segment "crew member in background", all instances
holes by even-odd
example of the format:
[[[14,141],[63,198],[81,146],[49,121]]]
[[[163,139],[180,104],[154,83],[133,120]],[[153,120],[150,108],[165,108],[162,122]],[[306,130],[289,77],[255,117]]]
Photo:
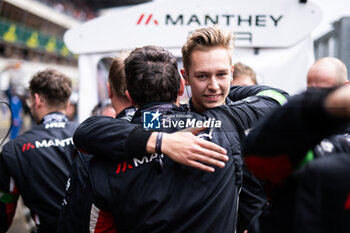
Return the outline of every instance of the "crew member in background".
[[[72,139],[73,132],[74,132],[78,124],[70,122],[65,114],[72,87],[71,79],[57,71],[52,69],[48,69],[35,74],[29,83],[30,97],[30,107],[32,115],[38,125],[27,132],[10,141],[4,146],[0,156],[0,232],[6,232],[12,221],[15,212],[18,196],[21,195],[25,204],[30,210],[39,232],[57,232],[57,221],[61,207],[61,203],[65,193],[65,187],[72,164],[72,158],[74,147]]]
[[[248,134],[243,151],[247,167],[258,177],[266,180],[274,185],[270,197],[269,206],[255,216],[248,228],[248,233],[324,233],[332,232],[343,233],[350,232],[350,154],[349,150],[350,144],[349,137],[341,143],[349,148],[344,151],[338,151],[328,152],[328,156],[316,158],[312,153],[308,153],[320,140],[333,134],[343,131],[350,119],[350,86],[343,86],[335,90],[329,89],[311,89],[306,92],[291,98],[288,103],[263,120]]]
[[[66,114],[69,120],[72,121],[79,121],[77,120],[78,102],[78,93],[73,91],[69,99],[69,104],[67,106]]]
[[[324,101],[329,98],[327,88],[334,88],[348,84],[347,70],[345,64],[335,57],[325,57],[316,61],[309,70],[307,77],[307,84],[309,91],[295,97],[284,107],[259,124],[256,129],[252,130],[245,145],[246,162],[255,175],[275,185],[270,194],[270,206],[256,216],[249,228],[249,233],[278,232],[348,232],[349,228],[345,227],[346,213],[345,203],[347,192],[343,192],[349,187],[341,181],[345,176],[348,180],[349,174],[340,171],[347,168],[350,149],[350,136],[344,132],[349,132],[348,126],[338,119],[342,128],[336,127],[337,119],[328,113],[334,110],[329,106],[324,106]],[[337,225],[332,215],[339,217]],[[329,204],[321,204],[325,198]],[[325,181],[332,179],[335,181],[330,183]],[[338,154],[347,154],[347,156],[343,155],[338,158]],[[338,165],[341,161],[344,165]],[[321,158],[326,156],[331,158]]]
[[[12,126],[10,132],[10,139],[14,139],[15,138],[21,133],[22,126],[23,110],[23,106],[20,97],[16,92],[15,90],[15,86],[12,84],[11,83],[8,91],[8,95],[10,106],[10,107],[12,114]]]
[[[307,87],[327,88],[340,86],[349,84],[347,69],[344,63],[338,59],[333,57],[325,57],[317,60],[311,67],[307,75]]]
[[[90,182],[89,168],[92,155],[85,154],[81,152],[76,152],[69,180],[67,186],[66,194],[60,216],[58,232],[65,233],[86,233],[90,232],[89,226],[90,221],[97,222],[96,216],[98,212],[102,213],[93,203],[93,195]],[[131,104],[125,94],[126,86],[123,59],[119,58],[114,58],[109,71],[107,87],[109,95],[110,101],[101,102],[96,106],[92,112],[92,115],[97,116],[101,116],[114,117],[128,121],[130,121],[135,112],[135,108],[131,106]],[[109,232],[110,228],[114,229],[112,225],[103,224],[95,226],[95,232]],[[104,213],[105,217],[109,214],[108,213]],[[103,111],[107,109],[109,111]]]
[[[231,86],[234,85],[246,86],[253,85],[257,85],[257,83],[256,74],[252,68],[240,62],[234,64],[233,78],[231,82]]]
[[[348,75],[347,69],[345,64],[340,60],[336,58],[332,57],[325,57],[317,60],[311,67],[307,75],[307,88],[333,88],[349,84]],[[346,151],[350,152],[350,148],[344,142],[350,139],[350,124],[344,128],[344,131],[340,134],[323,139],[310,153],[313,153],[315,157],[321,157],[329,154],[333,154],[337,152],[342,152]]]
[[[113,106],[111,102],[111,99],[105,99],[107,100],[100,101],[93,109],[91,113],[92,116],[107,116],[114,117],[117,115]]]

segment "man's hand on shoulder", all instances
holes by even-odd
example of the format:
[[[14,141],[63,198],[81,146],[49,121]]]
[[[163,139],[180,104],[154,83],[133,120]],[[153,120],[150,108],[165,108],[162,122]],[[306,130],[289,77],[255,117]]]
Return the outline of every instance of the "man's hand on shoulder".
[[[184,165],[193,167],[208,172],[215,172],[214,166],[221,168],[225,167],[225,163],[229,160],[227,153],[225,149],[219,146],[214,143],[207,141],[195,136],[194,134],[199,133],[197,129],[190,132],[188,131],[181,131],[170,134],[166,133],[163,133],[163,136],[161,148],[161,152],[167,156],[171,159],[176,162]],[[155,153],[155,148],[157,133],[153,132],[147,144],[147,153]]]

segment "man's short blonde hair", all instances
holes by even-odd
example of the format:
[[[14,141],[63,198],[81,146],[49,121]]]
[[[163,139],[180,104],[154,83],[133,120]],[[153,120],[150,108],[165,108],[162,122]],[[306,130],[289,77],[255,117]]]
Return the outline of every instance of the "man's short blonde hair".
[[[234,64],[233,80],[239,76],[244,75],[248,76],[255,85],[257,84],[256,74],[254,70],[250,67],[240,62]]]
[[[229,58],[232,64],[232,56],[234,45],[233,46],[234,37],[232,32],[222,29],[217,26],[211,26],[209,27],[201,28],[196,30],[190,34],[182,48],[182,56],[184,68],[188,71],[191,64],[191,55],[193,51],[198,50],[209,50],[213,48],[220,47],[227,49]]]

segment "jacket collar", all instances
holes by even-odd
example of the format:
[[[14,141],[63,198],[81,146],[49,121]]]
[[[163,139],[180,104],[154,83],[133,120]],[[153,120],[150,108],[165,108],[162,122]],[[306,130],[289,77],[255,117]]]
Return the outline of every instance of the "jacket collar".
[[[177,105],[169,103],[163,102],[155,102],[146,105],[140,108],[136,111],[134,116],[132,120],[134,122],[138,122],[143,119],[142,118],[144,112],[157,112],[157,111],[162,114],[170,114],[172,113],[181,111],[181,110]]]
[[[131,120],[133,117],[137,109],[135,107],[131,106],[129,107],[128,107],[121,111],[116,117],[116,119],[125,119],[129,121],[131,121]]]
[[[66,115],[60,112],[54,112],[50,113],[44,116],[42,120],[41,120],[39,124],[46,124],[54,122],[68,122],[68,119]]]
[[[189,101],[189,103],[181,106],[184,110],[185,109],[187,108],[189,111],[197,113],[202,115],[202,113],[198,111],[195,107],[193,103],[192,98]],[[225,100],[225,104],[227,105],[232,103],[233,101],[227,97]]]

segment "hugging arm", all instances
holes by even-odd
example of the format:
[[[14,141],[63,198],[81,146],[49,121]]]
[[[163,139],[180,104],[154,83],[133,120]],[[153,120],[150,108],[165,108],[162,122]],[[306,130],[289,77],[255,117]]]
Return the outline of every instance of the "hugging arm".
[[[324,138],[336,133],[345,128],[350,116],[349,110],[350,106],[350,87],[346,87],[335,90],[311,90],[294,97],[285,105],[281,108],[276,110],[256,126],[249,134],[245,142],[244,150],[245,162],[255,175],[261,178],[268,179],[274,183],[277,183],[287,176],[303,162],[307,151]]]
[[[77,129],[73,136],[74,144],[80,151],[97,156],[103,157],[117,161],[125,161],[132,158],[141,157],[146,153],[155,153],[155,144],[157,132],[146,131],[138,125],[123,120],[106,117],[97,116],[91,117],[84,121]],[[184,165],[190,166],[210,172],[214,171],[213,166],[223,167],[226,160],[227,162],[226,150],[216,144],[197,138],[192,132],[177,132],[170,134],[164,133],[162,144],[162,152],[175,161]]]

